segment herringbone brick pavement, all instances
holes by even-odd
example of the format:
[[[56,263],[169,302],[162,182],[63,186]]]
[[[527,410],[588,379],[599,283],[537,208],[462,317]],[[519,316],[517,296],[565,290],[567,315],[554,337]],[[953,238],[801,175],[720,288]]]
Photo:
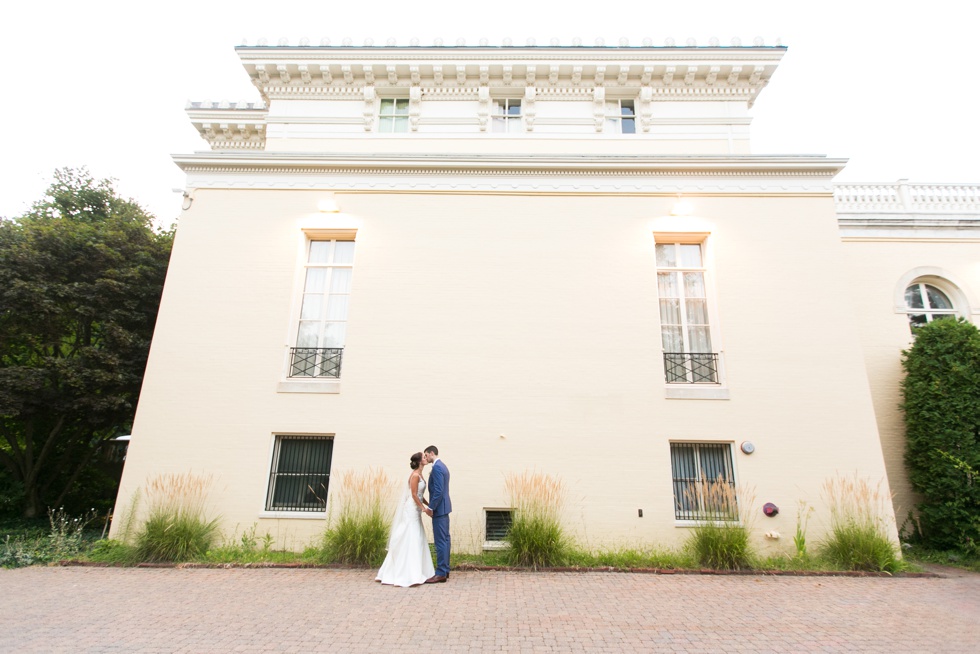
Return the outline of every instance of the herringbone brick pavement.
[[[128,569],[35,567],[0,571],[0,652],[158,653],[185,652],[793,652],[980,652],[980,575],[954,572],[943,578],[878,578],[659,575],[614,573],[455,572],[448,583],[405,589],[374,584],[373,571],[321,569]]]

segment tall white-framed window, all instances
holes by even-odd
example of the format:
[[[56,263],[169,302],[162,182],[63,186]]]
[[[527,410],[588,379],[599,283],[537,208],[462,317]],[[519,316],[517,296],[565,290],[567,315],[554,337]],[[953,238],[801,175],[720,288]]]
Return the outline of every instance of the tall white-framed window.
[[[316,377],[339,378],[346,338],[347,319],[354,255],[355,240],[308,240],[304,276],[303,294],[295,346],[291,351],[289,376],[293,378],[307,378]]]
[[[386,98],[380,100],[379,119],[379,124],[378,131],[382,133],[403,133],[409,131],[409,99],[394,99]]]
[[[522,115],[521,108],[522,108],[521,99],[502,98],[493,100],[492,123],[492,131],[499,133],[515,133],[523,131]]]
[[[905,293],[905,302],[910,324],[913,330],[937,319],[953,317],[959,314],[948,294],[935,285],[919,280],[907,286]]]
[[[676,520],[690,521],[697,520],[716,520],[729,521],[738,519],[738,511],[732,450],[733,443],[671,442],[670,446],[673,490]]]
[[[636,123],[635,102],[632,100],[612,100],[605,103],[605,124],[604,131],[609,133],[636,134]]]
[[[719,383],[718,354],[712,350],[711,326],[709,321],[704,248],[704,242],[664,242],[659,239],[656,245],[656,260],[659,304],[666,379],[667,383]]]

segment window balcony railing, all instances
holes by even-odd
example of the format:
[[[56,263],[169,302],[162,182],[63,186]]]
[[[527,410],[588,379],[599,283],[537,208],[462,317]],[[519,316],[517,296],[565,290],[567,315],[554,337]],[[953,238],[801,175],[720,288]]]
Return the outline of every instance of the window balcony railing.
[[[290,366],[289,377],[324,377],[339,378],[343,352],[343,348],[317,348],[298,347],[290,349]]]
[[[665,374],[667,383],[688,383],[692,384],[705,383],[718,384],[718,353],[690,353],[664,352],[664,358]]]

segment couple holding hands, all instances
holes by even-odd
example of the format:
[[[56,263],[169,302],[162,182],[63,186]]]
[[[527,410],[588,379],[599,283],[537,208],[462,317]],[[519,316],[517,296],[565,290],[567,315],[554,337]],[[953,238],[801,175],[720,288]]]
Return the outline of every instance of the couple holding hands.
[[[449,574],[449,558],[451,543],[449,531],[449,515],[452,509],[449,493],[449,470],[438,456],[438,447],[430,446],[422,452],[417,452],[410,457],[411,473],[395,514],[385,560],[375,579],[383,584],[406,587],[427,583],[439,583],[447,581]],[[421,516],[423,512],[431,518],[436,552],[436,565],[434,568]],[[421,476],[425,465],[431,465],[428,483]],[[428,501],[423,497],[428,486]]]

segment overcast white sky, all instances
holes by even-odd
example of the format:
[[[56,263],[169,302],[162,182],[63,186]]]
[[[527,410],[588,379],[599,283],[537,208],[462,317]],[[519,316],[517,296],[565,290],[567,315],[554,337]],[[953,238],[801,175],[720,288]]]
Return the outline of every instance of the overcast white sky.
[[[762,0],[685,2],[676,0],[469,2],[457,0],[374,0],[370,2],[178,0],[140,2],[112,0],[37,0],[9,5],[0,24],[0,50],[5,72],[0,111],[4,132],[0,180],[0,216],[17,216],[42,195],[55,168],[87,166],[95,176],[116,178],[118,191],[139,201],[167,225],[180,213],[179,196],[170,189],[182,187],[185,179],[169,155],[208,149],[183,113],[186,101],[259,99],[240,64],[233,47],[265,37],[272,45],[285,36],[295,45],[304,36],[316,45],[323,38],[385,41],[392,37],[405,44],[415,36],[425,45],[440,37],[449,45],[464,37],[470,45],[485,37],[496,45],[509,36],[518,45],[531,36],[543,45],[558,37],[563,45],[580,36],[587,45],[600,36],[611,46],[624,36],[635,46],[650,36],[658,46],[671,36],[680,44],[692,36],[702,46],[715,36],[725,45],[735,36],[748,45],[758,35],[771,45],[778,39],[790,49],[751,113],[754,154],[824,154],[851,159],[838,181],[890,182],[902,177],[921,182],[980,182],[980,103],[976,84],[980,4],[963,0],[933,0],[927,3],[829,0],[814,2]]]

